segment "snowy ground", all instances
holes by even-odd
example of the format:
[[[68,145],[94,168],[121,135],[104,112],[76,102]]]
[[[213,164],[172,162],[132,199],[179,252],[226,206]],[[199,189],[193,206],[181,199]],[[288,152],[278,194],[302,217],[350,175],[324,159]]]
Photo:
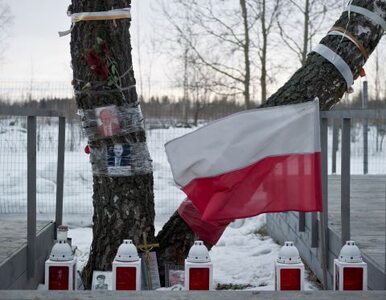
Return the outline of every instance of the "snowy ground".
[[[217,245],[211,249],[210,254],[213,264],[215,287],[219,284],[224,286],[228,285],[245,287],[245,290],[275,290],[274,267],[274,262],[277,257],[280,246],[273,241],[269,236],[261,235],[259,230],[265,225],[265,216],[262,215],[254,218],[246,219],[244,222],[239,220],[227,228]],[[69,235],[72,239],[73,244],[78,247],[77,255],[78,257],[78,269],[81,270],[86,262],[89,254],[89,249],[92,238],[92,232],[91,228],[75,228],[70,230]],[[307,279],[305,281],[305,290],[313,290],[317,289],[314,283]]]

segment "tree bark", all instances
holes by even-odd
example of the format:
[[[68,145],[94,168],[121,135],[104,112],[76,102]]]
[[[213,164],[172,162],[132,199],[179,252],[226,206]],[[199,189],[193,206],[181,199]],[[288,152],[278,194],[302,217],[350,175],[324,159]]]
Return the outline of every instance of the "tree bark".
[[[317,96],[319,99],[321,109],[326,110],[330,109],[334,104],[338,102],[347,89],[345,81],[334,66],[316,53],[310,53],[304,66],[299,69],[283,87],[270,97],[267,100],[261,107],[281,105],[305,102],[312,100]],[[190,246],[193,244],[195,235],[176,212],[170,220],[165,225],[157,237],[157,239],[161,246],[158,252],[161,258],[166,260],[183,261]],[[363,44],[369,54],[372,53],[382,36],[383,32],[382,28],[374,24],[365,17],[351,12],[350,21],[348,19],[348,13],[344,12],[334,26],[339,26],[344,27],[348,24],[347,30],[355,35]],[[332,49],[337,49],[337,53],[349,64],[354,74],[358,74],[359,70],[364,65],[365,61],[357,47],[346,39],[342,40],[340,36],[327,36],[320,41]],[[375,0],[371,1],[361,0],[354,0],[353,4],[374,11],[375,2],[384,13],[384,17],[386,20],[386,0]],[[370,29],[368,34],[362,33],[358,35],[359,30],[358,26],[364,26]],[[167,242],[170,237],[175,237],[176,244]],[[174,236],[173,230],[182,229],[178,231],[176,236]]]
[[[90,288],[93,270],[111,270],[111,265],[118,247],[124,239],[132,239],[135,244],[139,244],[143,232],[147,232],[150,242],[154,237],[154,219],[153,178],[152,174],[124,177],[93,176],[93,204],[94,208],[93,225],[93,239],[88,262],[83,271],[83,277],[86,288]],[[122,87],[128,87],[136,84],[132,67],[131,47],[129,30],[130,24],[129,18],[113,21],[86,21],[77,23],[73,29],[71,37],[71,51],[74,81],[73,82],[75,90],[80,91],[86,83],[100,81],[85,62],[84,56],[86,49],[90,49],[96,42],[97,38],[103,39],[106,43],[113,60],[117,62],[118,73],[122,75],[129,69],[128,75],[122,77]],[[115,105],[119,106],[125,103],[133,103],[138,100],[137,93],[135,88],[123,91],[124,97],[117,91],[113,92],[99,89],[99,92],[95,92],[96,87],[75,96],[79,110],[86,110],[109,105]],[[71,13],[105,11],[114,8],[124,8],[130,6],[130,0],[72,0]],[[117,143],[129,143],[146,142],[145,132],[143,130],[138,132],[121,136],[116,136],[92,142],[88,141],[91,147],[98,148]]]
[[[305,102],[318,97],[320,102],[320,108],[323,110],[328,110],[337,103],[347,90],[346,82],[334,65],[331,64],[317,53],[311,52],[308,56],[305,65],[300,68],[276,93],[271,96],[263,106],[271,106]],[[334,25],[334,27],[342,27],[355,36],[363,45],[369,55],[372,53],[379,42],[383,34],[383,29],[379,26],[370,21],[367,17],[357,14],[351,12],[350,19],[348,17],[348,12],[343,12],[341,16]],[[360,70],[366,62],[359,49],[350,41],[339,36],[327,36],[322,39],[320,43],[327,46],[343,58],[350,67],[355,79],[357,78]],[[375,0],[371,1],[361,0],[354,0],[351,4],[365,8],[371,11],[379,11],[383,12],[383,18],[386,19],[386,0]]]

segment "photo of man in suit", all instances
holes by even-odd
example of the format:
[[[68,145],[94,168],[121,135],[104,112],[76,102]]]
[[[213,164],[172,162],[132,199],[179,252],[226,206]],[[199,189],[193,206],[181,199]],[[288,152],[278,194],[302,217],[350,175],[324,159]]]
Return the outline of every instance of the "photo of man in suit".
[[[116,176],[127,176],[131,174],[132,168],[130,158],[130,144],[125,144],[117,143],[107,147],[107,167],[109,175]]]
[[[103,137],[108,137],[113,136],[119,133],[121,129],[119,123],[116,107],[113,105],[111,106],[96,108],[95,111],[98,118],[97,120],[98,124],[98,133]]]
[[[121,167],[128,166],[129,164],[129,145],[127,144],[113,144],[115,145],[109,147],[108,150],[108,166],[111,167]]]

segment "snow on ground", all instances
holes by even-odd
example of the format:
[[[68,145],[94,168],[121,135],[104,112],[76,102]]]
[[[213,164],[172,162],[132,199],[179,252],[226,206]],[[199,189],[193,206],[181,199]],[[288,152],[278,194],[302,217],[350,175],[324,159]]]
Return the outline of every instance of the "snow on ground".
[[[210,254],[213,264],[214,280],[215,286],[220,285],[238,285],[248,290],[275,290],[274,267],[274,262],[277,257],[280,246],[273,241],[270,237],[260,234],[259,231],[265,224],[265,214],[257,217],[251,218],[244,220],[238,220],[227,228],[217,245],[212,248]],[[69,235],[72,239],[72,244],[77,246],[78,270],[81,270],[86,263],[92,238],[92,228],[75,228],[69,230]],[[314,290],[318,288],[307,279],[305,279],[305,290]]]

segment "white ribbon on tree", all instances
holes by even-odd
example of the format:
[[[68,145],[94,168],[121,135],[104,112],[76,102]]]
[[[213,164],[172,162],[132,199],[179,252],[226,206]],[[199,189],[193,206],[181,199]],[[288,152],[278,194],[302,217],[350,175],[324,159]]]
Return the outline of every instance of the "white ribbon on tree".
[[[70,16],[72,21],[72,25],[70,29],[66,31],[59,32],[59,36],[61,37],[70,34],[73,28],[75,23],[82,21],[101,21],[112,20],[125,19],[129,19],[131,18],[130,7],[126,7],[128,8],[115,9],[107,11],[93,12],[87,12],[75,13],[68,16]]]
[[[352,86],[354,82],[353,75],[351,69],[344,59],[332,50],[326,46],[322,44],[318,44],[312,51],[319,54],[335,66],[336,68],[341,74],[345,80],[347,84],[348,89]]]
[[[360,14],[368,18],[374,23],[380,26],[384,29],[382,30],[386,30],[386,22],[381,16],[374,12],[369,10],[362,7],[357,6],[353,5],[349,5],[346,9],[350,15],[351,12],[355,13]]]

